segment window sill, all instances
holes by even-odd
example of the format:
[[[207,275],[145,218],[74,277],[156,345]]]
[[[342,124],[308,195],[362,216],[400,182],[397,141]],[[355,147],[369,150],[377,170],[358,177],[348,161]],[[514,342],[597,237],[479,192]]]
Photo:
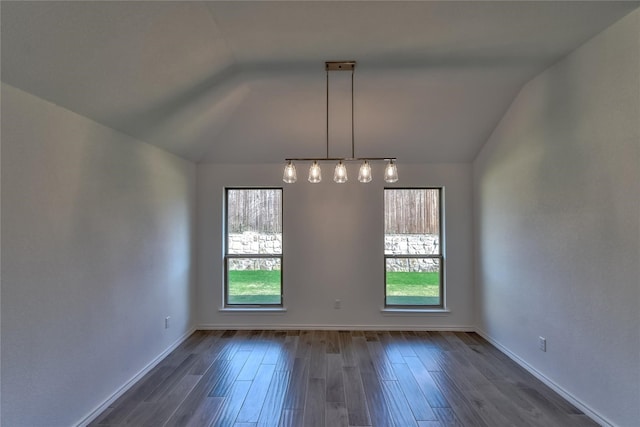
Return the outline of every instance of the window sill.
[[[245,314],[249,313],[268,314],[274,314],[283,313],[287,311],[286,307],[273,307],[275,308],[267,307],[220,307],[218,311],[228,313],[241,313]]]
[[[380,310],[383,315],[392,316],[404,316],[427,315],[440,316],[447,315],[452,312],[446,308],[427,308],[423,309],[415,308],[392,308],[382,307]]]

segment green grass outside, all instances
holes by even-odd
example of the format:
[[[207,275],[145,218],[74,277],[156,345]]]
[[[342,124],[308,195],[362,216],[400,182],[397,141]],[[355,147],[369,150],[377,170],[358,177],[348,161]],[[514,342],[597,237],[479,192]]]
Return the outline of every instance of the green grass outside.
[[[386,294],[387,295],[386,302],[387,305],[440,305],[439,272],[386,272],[387,287]]]
[[[235,270],[229,272],[229,288],[228,303],[233,304],[280,304],[280,284],[281,270],[276,270]],[[387,305],[436,305],[440,304],[439,285],[439,272],[387,272]]]
[[[281,270],[233,270],[228,272],[229,286],[228,304],[281,304],[281,299],[280,292]]]
[[[439,272],[387,272],[387,296],[438,296],[439,292]]]

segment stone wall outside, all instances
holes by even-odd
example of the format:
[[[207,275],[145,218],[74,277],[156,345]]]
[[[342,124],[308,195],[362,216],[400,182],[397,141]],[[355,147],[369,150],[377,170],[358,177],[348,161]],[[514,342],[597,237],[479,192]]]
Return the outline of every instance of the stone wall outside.
[[[229,254],[280,254],[282,250],[282,237],[281,233],[275,234],[248,232],[242,233],[229,233]],[[437,254],[439,250],[439,236],[430,234],[393,234],[385,236],[385,253],[394,255],[411,254]],[[387,259],[387,271],[417,271],[428,272],[439,271],[438,259]],[[279,259],[231,259],[230,264],[231,270],[271,270],[280,268]]]
[[[417,255],[421,254],[430,255],[439,253],[439,236],[432,234],[387,234],[385,237],[385,254],[390,255]],[[419,258],[417,259],[387,259],[387,271],[398,272],[435,272],[440,270],[439,265],[439,260],[431,258]]]
[[[282,254],[282,233],[267,233],[245,232],[243,233],[229,233],[228,247],[228,253],[233,254]],[[255,259],[230,259],[229,264],[230,270],[280,270],[280,258],[263,259],[257,258]]]

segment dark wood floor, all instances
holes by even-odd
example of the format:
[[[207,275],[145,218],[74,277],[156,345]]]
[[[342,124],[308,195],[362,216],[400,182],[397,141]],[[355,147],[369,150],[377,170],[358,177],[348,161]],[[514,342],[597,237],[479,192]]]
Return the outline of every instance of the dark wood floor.
[[[237,427],[278,426],[376,426],[421,427],[452,426],[563,426],[597,426],[594,422],[475,333],[431,332],[309,331],[197,331],[94,421],[90,426],[214,426]]]

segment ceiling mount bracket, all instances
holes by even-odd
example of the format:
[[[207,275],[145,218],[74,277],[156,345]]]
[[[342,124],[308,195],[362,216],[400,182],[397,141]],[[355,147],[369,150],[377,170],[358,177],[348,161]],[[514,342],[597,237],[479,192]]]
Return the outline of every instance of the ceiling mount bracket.
[[[325,71],[353,71],[356,65],[356,61],[326,61],[325,64]]]

